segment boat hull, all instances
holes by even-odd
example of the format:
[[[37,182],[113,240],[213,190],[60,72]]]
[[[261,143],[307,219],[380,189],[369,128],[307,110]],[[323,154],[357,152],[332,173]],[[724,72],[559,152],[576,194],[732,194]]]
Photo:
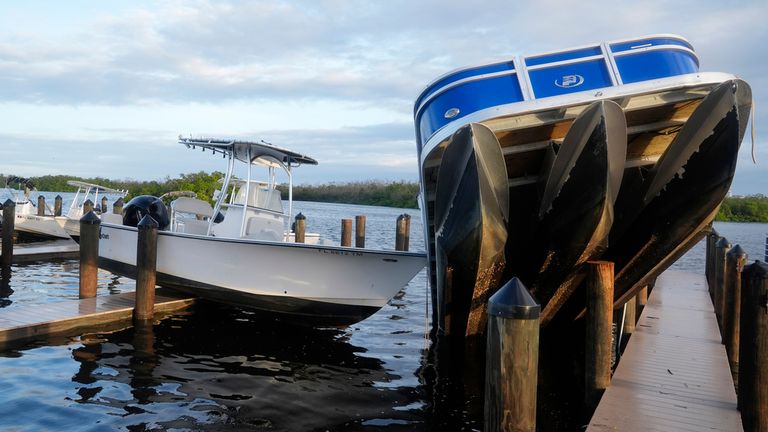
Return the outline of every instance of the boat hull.
[[[157,285],[179,289],[198,296],[278,315],[294,321],[328,325],[346,325],[362,320],[382,307],[424,267],[425,260],[422,254],[408,252],[359,250],[359,249],[218,238],[161,231],[158,235],[157,258]],[[101,226],[99,247],[100,265],[111,272],[135,278],[137,232],[136,228],[106,223]]]

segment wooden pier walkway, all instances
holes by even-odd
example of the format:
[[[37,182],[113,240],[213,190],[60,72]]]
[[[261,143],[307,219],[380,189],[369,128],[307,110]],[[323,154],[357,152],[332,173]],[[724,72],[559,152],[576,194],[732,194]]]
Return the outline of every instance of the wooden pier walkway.
[[[73,259],[78,257],[79,251],[79,246],[74,240],[68,239],[63,239],[59,240],[54,240],[38,242],[22,243],[15,244],[13,254],[12,263],[23,263],[37,261],[56,259]]]
[[[52,303],[28,306],[5,310],[0,309],[0,344],[53,335],[75,335],[87,331],[108,331],[116,326],[123,326],[131,322],[135,299],[134,293],[130,292],[77,300],[68,300]],[[195,302],[194,298],[163,289],[159,287],[156,291],[154,312],[156,318],[187,308]]]
[[[613,376],[611,382],[591,420],[587,430],[595,432],[614,431],[743,431],[737,406],[736,395],[724,346],[721,341],[713,308],[704,276],[685,272],[669,270],[659,277],[636,328]]]

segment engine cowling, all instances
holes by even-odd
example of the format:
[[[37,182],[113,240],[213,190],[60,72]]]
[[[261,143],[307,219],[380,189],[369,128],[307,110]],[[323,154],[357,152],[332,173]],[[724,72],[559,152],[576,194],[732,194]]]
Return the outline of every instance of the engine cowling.
[[[128,226],[136,227],[143,217],[148,214],[159,224],[158,230],[167,230],[170,224],[170,218],[166,207],[162,200],[157,197],[148,195],[142,195],[133,198],[123,207],[123,225]]]

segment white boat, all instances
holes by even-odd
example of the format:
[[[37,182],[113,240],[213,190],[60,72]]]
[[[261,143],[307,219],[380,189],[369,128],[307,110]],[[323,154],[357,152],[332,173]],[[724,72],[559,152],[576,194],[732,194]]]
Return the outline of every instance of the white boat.
[[[215,195],[215,205],[194,198],[182,197],[170,203],[171,215],[164,223],[162,214],[155,215],[161,220],[157,249],[157,284],[185,291],[198,296],[278,315],[292,321],[329,325],[347,325],[364,319],[381,308],[426,265],[425,253],[363,249],[329,245],[316,235],[306,234],[306,243],[295,243],[289,224],[292,213],[292,169],[302,164],[317,165],[313,158],[263,143],[225,140],[180,138],[179,142],[191,148],[199,147],[224,156],[228,164],[222,187]],[[99,247],[100,266],[114,273],[135,278],[137,230],[133,225],[146,210],[139,209],[137,217],[132,217],[133,200],[125,206],[123,224],[102,222]],[[279,168],[286,174],[288,187],[288,211],[284,212],[281,194],[275,185]],[[253,167],[267,168],[269,174],[266,182],[252,180]],[[243,180],[234,180],[235,162],[242,162],[246,172]],[[152,204],[162,213],[166,207]]]
[[[15,230],[37,236],[69,239],[71,237],[77,240],[79,236],[79,220],[83,214],[83,204],[90,199],[94,204],[99,204],[100,195],[110,194],[115,199],[127,196],[127,191],[110,188],[94,184],[73,180],[67,182],[68,185],[77,187],[78,189],[68,210],[65,215],[55,215],[55,211],[46,202],[46,207],[42,212],[30,201],[28,190],[24,194],[14,193],[16,208]],[[97,214],[107,213],[98,210]]]

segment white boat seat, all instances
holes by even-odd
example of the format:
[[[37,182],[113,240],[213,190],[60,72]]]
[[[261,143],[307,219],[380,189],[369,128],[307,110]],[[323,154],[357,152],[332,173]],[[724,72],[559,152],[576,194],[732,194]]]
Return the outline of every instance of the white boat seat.
[[[206,235],[209,223],[208,221],[199,220],[193,219],[185,219],[179,223],[180,232],[191,234]]]
[[[187,197],[180,197],[171,202],[171,207],[174,212],[190,213],[199,216],[210,218],[213,216],[213,207],[207,202],[199,199]]]

